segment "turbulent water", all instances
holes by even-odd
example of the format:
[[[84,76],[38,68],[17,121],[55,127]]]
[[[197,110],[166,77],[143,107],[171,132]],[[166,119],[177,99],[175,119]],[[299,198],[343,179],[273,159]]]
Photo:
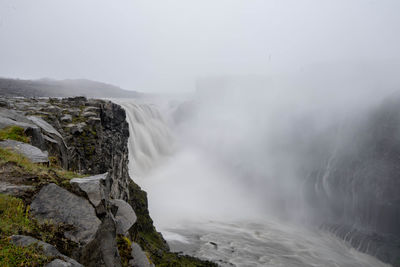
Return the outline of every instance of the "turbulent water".
[[[172,149],[172,131],[154,105],[129,101],[119,101],[125,109],[130,126],[131,136],[129,141],[130,157],[130,169],[132,176],[148,193],[150,212],[158,229],[162,232],[173,250],[187,254],[214,261],[223,266],[317,266],[370,267],[389,266],[366,254],[361,253],[350,247],[350,245],[332,234],[316,228],[307,228],[284,221],[278,221],[273,218],[269,220],[251,215],[260,212],[252,209],[257,203],[252,204],[247,190],[229,186],[230,174],[211,160],[206,153],[194,148],[181,147],[176,150]]]
[[[372,267],[387,266],[371,256],[360,253],[341,240],[329,233],[317,230],[306,229],[281,222],[206,222],[186,225],[180,228],[171,228],[163,234],[169,239],[170,247],[176,251],[182,251],[188,254],[215,261],[222,266],[258,266],[285,267],[308,266],[335,267],[341,266],[362,267]]]

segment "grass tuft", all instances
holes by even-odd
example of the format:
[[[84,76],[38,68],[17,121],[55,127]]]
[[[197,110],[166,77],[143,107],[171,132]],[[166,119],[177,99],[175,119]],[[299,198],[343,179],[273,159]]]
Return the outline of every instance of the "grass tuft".
[[[8,149],[0,148],[0,166],[9,163],[13,163],[16,165],[15,169],[20,172],[26,174],[39,177],[39,181],[43,177],[43,181],[52,182],[62,186],[68,183],[70,179],[74,178],[85,177],[85,175],[78,174],[74,172],[65,170],[57,166],[47,166],[39,164],[32,163],[29,159],[18,153],[16,153]]]
[[[41,248],[34,244],[29,246],[23,247],[18,246],[14,245],[6,238],[2,238],[0,241],[0,266],[8,267],[21,266],[34,267],[39,266],[43,266],[53,259],[44,255]]]
[[[133,259],[132,258],[131,252],[131,248],[132,242],[126,237],[122,235],[118,235],[117,238],[117,243],[118,249],[121,259],[121,263],[123,267],[128,267],[129,265],[129,260]]]
[[[29,143],[30,141],[29,137],[25,134],[25,130],[21,127],[17,126],[11,126],[0,130],[0,141],[2,141],[8,139],[9,139],[26,143]]]
[[[37,225],[34,221],[30,219],[29,212],[29,206],[25,207],[22,200],[2,194],[0,194],[0,266],[42,266],[51,260],[51,258],[44,255],[41,250],[37,245],[33,245],[25,247],[16,246],[9,242],[8,236],[18,234],[29,234],[35,232],[37,229]]]

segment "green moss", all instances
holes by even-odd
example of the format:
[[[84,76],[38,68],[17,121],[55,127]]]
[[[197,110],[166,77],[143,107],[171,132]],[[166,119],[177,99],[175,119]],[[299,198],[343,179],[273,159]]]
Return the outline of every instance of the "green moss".
[[[44,255],[41,248],[36,245],[31,245],[26,247],[22,247],[16,246],[10,243],[5,237],[0,240],[0,266],[8,267],[21,266],[43,266],[48,263],[53,259]]]
[[[12,197],[6,195],[0,194],[0,266],[41,266],[50,261],[50,258],[45,256],[37,246],[18,247],[10,243],[7,239],[9,236],[17,234],[29,234],[34,233],[37,229],[37,224],[29,217],[29,207],[26,208],[22,200]]]
[[[24,203],[19,199],[2,194],[0,194],[0,225],[1,235],[9,236],[10,235],[17,234],[22,232],[27,233],[32,232],[34,228],[34,225],[30,219],[28,212],[30,208],[26,209]]]
[[[66,231],[71,230],[71,226],[67,226],[62,224],[54,224],[50,222],[44,222],[40,223],[29,215],[29,207],[24,204],[23,200],[3,194],[0,194],[0,239],[3,240],[12,235],[20,234],[24,235],[28,235],[48,243],[55,245],[61,253],[69,255],[71,250],[78,245],[64,238],[64,233]],[[5,242],[3,246],[8,246]],[[6,265],[0,265],[1,266],[8,266]]]
[[[128,267],[129,265],[129,260],[133,259],[131,255],[131,247],[132,243],[129,238],[126,237],[122,235],[118,235],[117,238],[117,243],[119,254],[121,258],[121,263],[123,267]]]
[[[131,181],[129,185],[129,194],[130,196],[129,203],[134,210],[137,216],[137,221],[129,231],[131,238],[142,247],[149,256],[152,262],[157,266],[169,267],[178,266],[185,266],[189,267],[193,266],[217,266],[216,264],[208,261],[203,261],[193,257],[181,255],[169,251],[169,247],[168,245],[160,233],[156,231],[148,211],[147,195],[138,185]]]
[[[23,128],[21,127],[15,126],[11,126],[0,130],[0,141],[3,140],[9,139],[26,143],[29,143],[30,141],[29,137],[27,137]]]

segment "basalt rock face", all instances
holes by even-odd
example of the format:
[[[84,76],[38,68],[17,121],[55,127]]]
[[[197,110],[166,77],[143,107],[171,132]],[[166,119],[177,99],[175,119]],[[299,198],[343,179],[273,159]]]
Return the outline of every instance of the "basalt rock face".
[[[0,178],[1,192],[22,198],[30,207],[30,213],[40,224],[49,222],[66,226],[68,230],[63,233],[63,239],[73,244],[65,254],[86,266],[123,266],[117,243],[118,236],[128,235],[128,231],[136,221],[136,214],[129,202],[129,184],[133,183],[128,175],[128,149],[127,145],[129,134],[128,125],[125,119],[125,111],[119,106],[108,101],[98,100],[88,100],[82,97],[63,99],[40,99],[8,98],[0,99],[4,104],[0,114],[0,120],[7,123],[0,124],[0,129],[12,126],[22,127],[30,138],[30,144],[20,143],[49,155],[51,163],[82,174],[98,174],[94,176],[61,181],[55,184],[50,181],[43,181],[33,184],[22,178],[18,181],[10,176]],[[1,143],[10,150],[10,145],[17,142],[12,140],[6,140]],[[42,138],[43,142],[35,142],[31,134],[34,128],[36,137]],[[49,266],[57,266],[63,262],[54,261]],[[28,189],[30,197],[25,199],[25,193]],[[151,266],[149,261],[146,257],[147,265]]]
[[[357,248],[395,266],[400,266],[400,120],[400,97],[392,97],[374,109],[342,122],[335,129],[325,136],[329,142],[319,142],[321,152],[318,157],[311,158],[314,165],[311,172],[307,175],[306,192],[310,204],[314,209],[324,228],[330,230],[350,243]]]
[[[108,101],[98,100],[88,100],[83,97],[61,99],[36,99],[14,98],[3,99],[2,101],[7,103],[9,113],[15,113],[19,115],[19,119],[7,124],[19,125],[25,121],[30,122],[32,126],[27,125],[26,129],[40,129],[43,134],[43,144],[36,145],[43,150],[47,150],[52,159],[58,161],[64,168],[84,174],[98,174],[109,172],[110,179],[110,192],[113,198],[128,199],[127,189],[130,180],[128,172],[128,149],[127,145],[129,134],[129,129],[124,110],[120,106]]]

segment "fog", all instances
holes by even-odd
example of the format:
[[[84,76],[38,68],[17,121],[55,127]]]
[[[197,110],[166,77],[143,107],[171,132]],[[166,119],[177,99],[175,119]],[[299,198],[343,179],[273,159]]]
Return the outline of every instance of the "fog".
[[[170,121],[167,127],[171,129],[174,137],[173,152],[166,154],[164,159],[158,162],[150,173],[137,178],[137,182],[149,192],[150,208],[156,223],[163,228],[189,220],[212,220],[233,221],[238,220],[261,221],[268,219],[282,219],[309,224],[316,215],[308,206],[305,186],[307,175],[316,168],[324,172],[327,168],[328,155],[334,153],[338,140],[343,143],[350,142],[350,137],[342,133],[343,124],[354,123],[360,116],[364,116],[381,104],[384,99],[397,95],[400,82],[393,74],[388,81],[389,74],[374,68],[360,68],[355,69],[349,68],[337,70],[319,68],[310,73],[304,73],[300,76],[277,76],[269,78],[261,76],[221,76],[197,80],[197,92],[186,100],[170,101],[166,109],[161,107],[165,121]],[[390,69],[394,73],[399,70],[395,65]],[[348,152],[353,149],[352,144],[348,143]],[[358,127],[355,123],[351,131]],[[169,139],[164,143],[172,144]]]
[[[297,0],[274,1],[254,0],[184,1],[180,0],[138,1],[72,0],[68,1],[38,0],[1,0],[0,5],[0,75],[4,77],[25,78],[87,78],[117,85],[125,89],[149,92],[190,92],[195,90],[196,81],[204,77],[226,75],[251,75],[272,76],[290,73],[297,75],[320,67],[333,65],[337,68],[352,66],[374,66],[383,72],[399,62],[400,31],[399,2],[395,0],[374,1],[370,0],[335,1]]]

